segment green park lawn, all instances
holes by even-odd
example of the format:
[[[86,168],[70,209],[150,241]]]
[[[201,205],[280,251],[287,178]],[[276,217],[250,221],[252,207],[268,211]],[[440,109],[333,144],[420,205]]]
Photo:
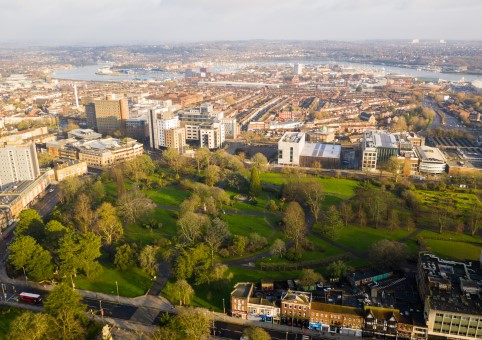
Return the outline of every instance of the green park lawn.
[[[222,216],[228,223],[231,234],[236,235],[240,235],[249,237],[250,233],[257,233],[264,237],[269,238],[273,232],[272,228],[267,224],[263,217],[257,216],[250,216],[234,214],[227,214]]]
[[[374,243],[383,239],[394,240],[399,240],[409,235],[414,230],[398,229],[392,231],[385,229],[377,229],[369,227],[361,227],[349,226],[342,229],[335,241],[346,246],[355,251],[360,252],[367,252]]]
[[[145,294],[152,284],[152,278],[140,269],[138,268],[130,268],[124,271],[115,269],[112,264],[105,264],[101,263],[104,271],[98,277],[90,278],[80,275],[73,279],[77,289],[86,290],[109,294],[117,295],[116,282],[117,281],[120,296],[131,297],[137,297]]]
[[[156,204],[161,205],[169,205],[176,206],[180,205],[183,201],[191,195],[191,191],[183,190],[176,186],[166,186],[166,187],[155,189],[150,189],[146,191],[146,195],[153,200]]]
[[[10,307],[3,306],[1,307],[0,308],[0,339],[2,340],[7,339],[7,335],[10,329],[10,325],[13,320],[18,316],[24,313],[24,310]]]
[[[418,235],[424,238],[431,251],[440,256],[463,260],[478,260],[480,256],[480,252],[482,248],[482,238],[478,236],[473,236],[466,234],[447,232],[441,234],[431,231],[425,230]]]
[[[157,221],[162,224],[162,226],[149,229],[143,226],[136,224],[130,224],[124,227],[124,234],[126,241],[136,242],[140,242],[142,246],[152,244],[161,237],[165,237],[170,238],[175,235],[177,231],[176,227],[177,215],[177,211],[166,210],[162,209],[156,209],[155,213]]]
[[[482,204],[478,198],[475,194],[443,191],[416,190],[415,193],[418,198],[422,202],[424,207],[428,210],[432,210],[440,207],[441,204],[449,204],[451,208],[458,213],[462,213],[467,211],[471,209],[475,204],[479,205],[482,210]]]

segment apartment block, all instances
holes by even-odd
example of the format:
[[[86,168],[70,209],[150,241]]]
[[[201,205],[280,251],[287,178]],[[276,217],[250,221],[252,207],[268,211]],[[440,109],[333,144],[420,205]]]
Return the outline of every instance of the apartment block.
[[[0,149],[0,164],[2,165],[0,169],[0,185],[2,188],[18,181],[35,180],[40,175],[40,171],[38,162],[36,149],[34,144],[27,145],[6,146]]]

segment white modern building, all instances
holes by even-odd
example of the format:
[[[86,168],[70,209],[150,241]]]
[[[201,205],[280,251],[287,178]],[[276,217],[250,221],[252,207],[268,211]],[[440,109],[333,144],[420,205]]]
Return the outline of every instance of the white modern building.
[[[294,64],[294,74],[297,75],[301,75],[303,73],[303,69],[304,65],[299,63],[295,63],[297,64]]]
[[[301,153],[306,142],[305,139],[305,134],[300,132],[286,132],[278,142],[278,164],[283,165],[299,165],[300,157]]]
[[[224,124],[220,123],[214,123],[212,124],[203,124],[199,126],[199,135],[200,147],[206,147],[210,149],[214,149],[222,147],[225,140],[225,128]]]
[[[224,125],[225,135],[230,137],[232,138],[236,138],[239,134],[239,126],[236,118],[225,118],[220,121]]]
[[[34,144],[29,145],[7,146],[0,148],[0,186],[2,188],[16,182],[30,180],[35,180],[40,174],[40,172],[36,149]]]
[[[422,174],[440,174],[445,172],[447,166],[446,159],[441,151],[437,148],[427,146],[423,145],[424,146],[418,146],[415,148],[417,155],[419,159],[419,172]]]
[[[179,117],[176,115],[166,110],[160,109],[151,109],[148,116],[149,124],[149,135],[150,147],[157,149],[164,147],[167,147],[165,140],[165,131],[178,128],[180,125]]]

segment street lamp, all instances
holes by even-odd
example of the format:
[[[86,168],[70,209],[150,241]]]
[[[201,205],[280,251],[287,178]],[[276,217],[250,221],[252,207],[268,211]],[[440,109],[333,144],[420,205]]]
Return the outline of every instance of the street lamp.
[[[222,299],[223,303],[223,313],[226,314],[225,303],[225,299],[224,298]]]
[[[117,292],[118,301],[118,303],[120,299],[119,295],[118,282],[116,281],[115,280]]]

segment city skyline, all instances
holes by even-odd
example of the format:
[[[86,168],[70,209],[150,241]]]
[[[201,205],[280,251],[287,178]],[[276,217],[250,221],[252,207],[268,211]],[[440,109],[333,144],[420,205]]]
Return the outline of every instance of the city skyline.
[[[99,2],[89,0],[78,4],[59,1],[34,1],[10,2],[0,0],[0,28],[3,32],[0,43],[12,45],[123,44],[228,40],[273,39],[278,40],[326,40],[419,39],[482,40],[482,23],[477,18],[482,9],[482,2],[475,0],[463,0],[455,2],[446,0],[393,0],[388,1],[374,0],[333,0],[319,1],[297,0],[248,0],[240,1],[200,0],[146,0],[141,3],[130,0],[115,1],[107,0]]]

